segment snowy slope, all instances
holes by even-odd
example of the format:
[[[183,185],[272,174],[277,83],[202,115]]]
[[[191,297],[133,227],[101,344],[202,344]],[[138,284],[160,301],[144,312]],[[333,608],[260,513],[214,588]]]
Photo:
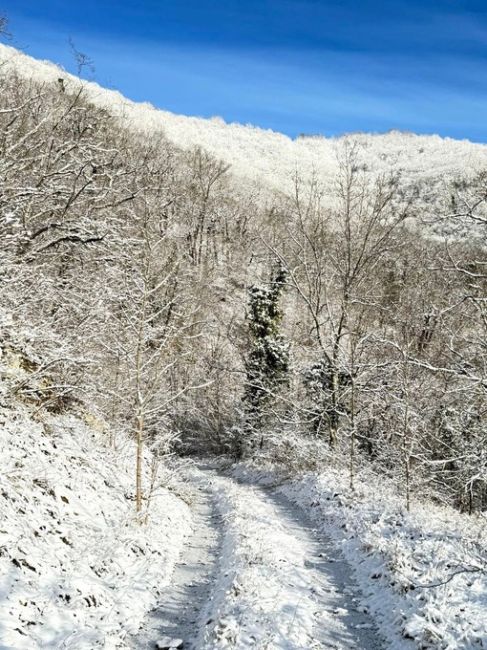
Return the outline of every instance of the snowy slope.
[[[107,447],[107,437],[90,417],[56,416],[31,417],[26,409],[20,406],[15,409],[0,406],[0,452],[3,464],[0,479],[0,650],[36,650],[42,648],[59,648],[82,650],[128,648],[128,635],[136,632],[143,619],[161,597],[190,526],[189,507],[164,487],[160,487],[152,499],[149,521],[142,525],[134,520],[133,482],[134,448],[130,441],[119,438],[116,451]]]
[[[166,111],[156,109],[148,103],[133,103],[116,91],[104,89],[95,83],[83,82],[89,97],[95,104],[109,108],[111,112],[117,114],[132,128],[149,133],[164,131],[169,139],[181,147],[201,146],[232,165],[233,171],[253,182],[262,183],[284,192],[291,190],[293,176],[297,170],[304,176],[308,176],[314,171],[325,180],[330,180],[337,168],[337,147],[345,138],[306,137],[293,140],[280,133],[235,123],[227,124],[220,118],[206,119],[176,115]],[[422,136],[406,133],[393,132],[380,135],[356,134],[351,137],[361,144],[363,163],[375,172],[400,170],[411,180],[432,178],[437,180],[460,172],[468,173],[487,167],[487,145],[432,136]],[[69,84],[79,85],[80,81],[49,62],[38,61],[8,46],[0,45],[0,61],[5,69],[13,68],[24,77],[54,83],[61,77]]]

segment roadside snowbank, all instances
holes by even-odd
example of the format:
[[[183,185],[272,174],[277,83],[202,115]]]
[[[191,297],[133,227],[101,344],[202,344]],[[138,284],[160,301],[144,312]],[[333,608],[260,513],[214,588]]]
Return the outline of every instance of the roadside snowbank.
[[[130,634],[136,632],[144,616],[160,597],[168,583],[174,565],[190,526],[189,507],[166,488],[159,487],[152,498],[148,523],[142,526],[134,521],[133,480],[134,451],[131,441],[119,439],[117,451],[106,447],[106,435],[74,416],[44,416],[42,421],[34,421],[20,405],[16,410],[0,408],[0,453],[2,460],[0,479],[0,648],[30,650],[41,648],[62,648],[76,650],[112,649],[129,647],[123,640]],[[148,482],[150,459],[146,457],[145,478]]]
[[[414,647],[423,649],[462,650],[487,647],[487,521],[483,515],[470,516],[417,499],[413,500],[411,512],[407,513],[404,507],[404,500],[384,478],[369,474],[356,481],[356,491],[350,491],[346,472],[330,468],[318,474],[310,474],[280,484],[279,492],[308,512],[323,532],[331,536],[353,568],[364,597],[363,605],[369,608],[378,622],[380,631],[388,641],[388,649]],[[267,484],[276,480],[276,473],[239,466],[235,471],[235,475],[246,476]]]

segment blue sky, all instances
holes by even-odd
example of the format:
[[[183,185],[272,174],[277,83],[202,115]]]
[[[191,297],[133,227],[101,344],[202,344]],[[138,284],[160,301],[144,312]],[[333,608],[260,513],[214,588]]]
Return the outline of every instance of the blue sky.
[[[86,53],[94,62],[96,79],[100,84],[115,88],[134,100],[147,101],[161,108],[188,115],[213,116],[281,131],[293,137],[300,133],[336,134],[353,131],[382,131],[395,128],[487,142],[487,0],[138,0],[0,0],[0,10],[8,16],[14,44],[35,57],[50,59],[75,73],[76,67],[68,42],[70,37],[78,50]]]

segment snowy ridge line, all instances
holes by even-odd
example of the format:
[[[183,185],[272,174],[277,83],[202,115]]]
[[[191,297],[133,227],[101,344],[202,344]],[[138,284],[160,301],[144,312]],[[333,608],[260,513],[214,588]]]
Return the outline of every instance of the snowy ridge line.
[[[281,477],[272,467],[268,469],[239,465],[234,468],[232,474],[268,485],[276,483],[279,491],[313,517],[318,527],[333,538],[352,567],[364,597],[364,602],[378,623],[380,632],[388,642],[387,648],[391,650],[406,648],[445,650],[470,650],[487,647],[487,621],[484,614],[487,595],[487,520],[481,515],[464,515],[450,508],[413,500],[411,512],[406,512],[403,499],[393,485],[371,473],[357,479],[355,492],[349,489],[347,472],[334,468],[323,469],[317,474],[309,474],[293,479]]]
[[[119,91],[105,89],[94,82],[82,81],[87,96],[96,105],[106,108],[134,129],[150,134],[163,131],[169,139],[182,148],[202,147],[214,155],[232,165],[233,172],[259,186],[263,183],[273,189],[286,192],[292,191],[292,179],[297,171],[308,179],[314,172],[325,181],[331,181],[337,170],[337,145],[347,138],[304,137],[293,140],[284,134],[252,126],[226,122],[218,117],[209,119],[177,115],[154,107],[148,103],[138,103],[128,100]],[[377,173],[400,171],[411,181],[430,178],[440,179],[458,174],[470,174],[487,167],[487,145],[445,138],[435,135],[417,135],[409,133],[392,132],[384,134],[350,134],[361,146],[363,160],[367,167]],[[80,80],[52,63],[35,59],[11,47],[0,44],[0,68],[13,69],[26,78],[33,78],[40,82],[56,83],[60,77],[79,87]]]

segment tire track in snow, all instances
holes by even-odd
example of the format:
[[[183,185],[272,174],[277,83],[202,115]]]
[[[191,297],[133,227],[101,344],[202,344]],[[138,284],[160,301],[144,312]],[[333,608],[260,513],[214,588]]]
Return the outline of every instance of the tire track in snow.
[[[306,513],[273,489],[254,486],[225,477],[212,475],[211,481],[219,499],[218,506],[224,514],[225,534],[221,567],[217,583],[225,598],[215,595],[214,603],[219,603],[212,615],[216,625],[206,631],[203,650],[256,648],[260,650],[383,650],[384,646],[373,620],[360,603],[360,593],[354,581],[351,568],[333,542],[319,533]]]
[[[360,591],[353,578],[352,569],[332,540],[321,534],[306,513],[283,495],[273,490],[262,489],[266,498],[271,501],[280,519],[295,538],[298,544],[307,548],[307,559],[304,564],[313,598],[317,605],[314,635],[316,640],[324,648],[346,650],[383,650],[384,646],[372,618],[360,604]]]
[[[153,650],[159,647],[165,647],[164,641],[182,639],[184,650],[199,650],[197,640],[201,627],[205,625],[207,604],[211,599],[212,587],[216,569],[221,541],[221,519],[215,508],[212,494],[208,486],[199,480],[195,486],[195,498],[192,505],[193,523],[193,531],[186,544],[169,583],[158,607],[150,612],[145,623],[133,641],[132,649],[137,650]]]

